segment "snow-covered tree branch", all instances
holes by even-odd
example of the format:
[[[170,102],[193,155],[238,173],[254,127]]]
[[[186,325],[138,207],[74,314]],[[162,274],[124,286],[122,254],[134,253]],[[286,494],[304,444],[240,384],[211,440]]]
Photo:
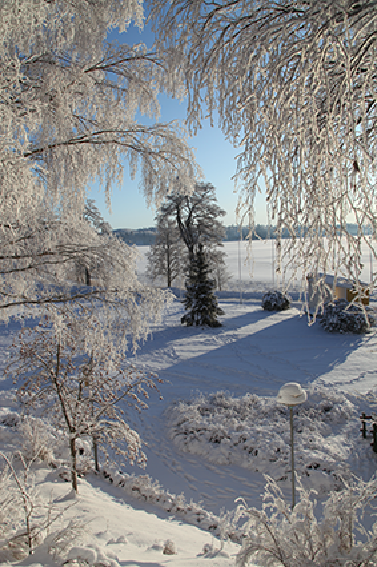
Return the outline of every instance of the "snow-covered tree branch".
[[[174,220],[179,231],[181,238],[187,249],[190,262],[193,257],[198,245],[202,244],[206,249],[212,246],[222,246],[221,241],[224,234],[224,228],[218,217],[225,216],[225,211],[218,206],[216,196],[215,188],[209,183],[200,183],[196,185],[192,193],[189,195],[182,194],[181,179],[174,184],[175,191],[168,195],[165,201],[161,206],[159,212],[160,217],[166,219]]]
[[[374,477],[366,483],[359,478],[343,479],[344,489],[338,492],[331,492],[326,501],[322,503],[321,518],[315,491],[305,491],[299,483],[300,501],[292,511],[280,489],[272,479],[267,477],[267,481],[262,509],[249,508],[244,501],[240,501],[234,517],[235,524],[241,524],[244,531],[242,549],[238,555],[237,566],[242,567],[248,565],[250,560],[260,561],[267,567],[283,566],[290,567],[298,565],[320,567],[348,565],[352,567],[366,567],[374,565],[377,555],[376,522],[371,522],[371,527],[365,528],[365,517],[369,514],[374,515],[374,496],[377,484]]]
[[[315,1],[223,0],[216,2],[173,0],[168,7],[163,1],[154,4],[151,16],[161,47],[175,46],[171,62],[172,67],[179,61],[189,90],[188,125],[195,132],[200,126],[206,110],[212,123],[217,112],[223,133],[240,148],[236,178],[241,188],[239,207],[240,217],[246,209],[253,216],[255,197],[259,190],[265,190],[271,220],[277,223],[278,272],[281,268],[282,246],[279,239],[283,228],[289,229],[292,239],[285,252],[294,278],[301,277],[304,283],[309,272],[325,272],[342,273],[359,283],[361,268],[361,242],[367,242],[375,259],[377,222],[376,203],[376,59],[375,55],[377,6],[374,1],[329,0],[319,3]],[[359,229],[355,237],[346,231],[346,222],[357,222]],[[373,234],[372,240],[364,233],[369,225]]]
[[[142,44],[131,46],[108,41],[107,34],[115,27],[124,32],[132,22],[141,28],[144,19],[142,3],[131,0],[120,4],[113,0],[90,3],[80,0],[69,3],[39,0],[35,2],[5,2],[2,7],[0,29],[4,40],[0,49],[0,171],[1,184],[0,203],[0,317],[7,319],[13,306],[31,306],[82,298],[82,294],[68,289],[75,283],[92,284],[85,293],[105,305],[114,304],[114,296],[119,308],[149,303],[149,314],[155,314],[163,301],[157,299],[158,293],[141,289],[134,272],[136,254],[110,235],[109,226],[100,237],[95,225],[85,221],[86,191],[91,182],[100,181],[110,208],[112,186],[121,183],[127,161],[132,178],[140,169],[142,186],[148,203],[162,198],[178,175],[188,190],[194,185],[198,171],[192,151],[184,140],[185,134],[179,124],[143,124],[137,117],[159,118],[158,93],[163,91],[177,97],[183,96],[184,87],[178,76],[170,72],[162,55]],[[77,278],[76,269],[86,274]]]

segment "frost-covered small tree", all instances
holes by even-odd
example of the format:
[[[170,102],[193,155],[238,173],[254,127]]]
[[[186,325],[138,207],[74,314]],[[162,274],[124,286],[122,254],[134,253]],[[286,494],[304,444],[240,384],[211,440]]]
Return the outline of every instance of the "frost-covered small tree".
[[[125,414],[129,405],[138,410],[147,408],[148,388],[157,389],[153,376],[137,370],[134,366],[127,364],[115,340],[104,345],[99,318],[91,313],[87,314],[84,307],[70,309],[66,303],[58,318],[54,310],[36,327],[21,329],[20,340],[13,345],[14,351],[7,371],[17,385],[17,396],[25,412],[33,412],[48,418],[55,427],[66,435],[71,461],[72,488],[77,492],[77,439],[89,435],[93,440],[95,450],[100,450],[108,462],[116,457],[132,462],[145,463],[146,458],[141,448],[141,439],[126,421]],[[111,336],[113,330],[110,324],[106,329]]]
[[[9,466],[6,461],[10,458],[6,455],[6,460],[0,464],[0,532],[0,557],[2,562],[9,558],[4,556],[4,554],[8,555],[8,551],[7,549],[10,538],[14,535],[15,531],[23,520],[22,508],[22,504],[19,493],[14,491],[12,473]]]
[[[355,477],[348,481],[344,481],[344,490],[331,492],[327,500],[317,507],[316,491],[305,491],[299,483],[300,500],[292,510],[289,503],[285,501],[282,491],[272,479],[267,477],[267,481],[262,509],[248,508],[245,502],[241,500],[234,517],[235,523],[242,527],[244,534],[241,550],[238,555],[237,562],[238,567],[245,567],[251,561],[255,561],[267,567],[295,567],[299,565],[303,567],[340,567],[346,565],[350,567],[372,567],[376,564],[377,552],[376,522],[370,521],[375,509],[376,477],[367,482]]]
[[[7,561],[21,558],[27,554],[31,555],[35,547],[43,538],[43,532],[52,520],[51,511],[47,503],[43,501],[36,486],[34,466],[43,461],[51,451],[49,447],[51,441],[45,433],[40,422],[33,419],[25,419],[17,424],[17,429],[20,434],[19,443],[20,448],[12,454],[0,451],[0,561]]]
[[[60,524],[65,512],[74,505],[74,501],[66,506],[62,511],[61,507],[56,508],[53,502],[52,493],[48,500],[44,500],[39,490],[36,473],[41,464],[45,466],[56,447],[51,441],[55,438],[51,435],[52,427],[47,428],[45,421],[25,417],[16,425],[16,430],[20,435],[18,439],[20,449],[12,453],[0,452],[0,561],[7,564],[33,554],[43,548],[53,555],[58,541],[66,549],[70,542],[69,535],[74,533],[75,541],[83,530],[82,523],[76,520],[68,522],[68,525],[55,531],[53,527],[56,521]]]
[[[204,116],[209,116],[212,125],[216,117],[227,138],[240,148],[236,179],[242,189],[239,201],[239,214],[253,214],[257,191],[265,191],[270,218],[277,226],[277,268],[280,272],[282,252],[294,278],[300,278],[304,287],[307,274],[328,273],[343,274],[355,281],[360,293],[361,245],[366,245],[377,260],[376,117],[376,91],[377,5],[369,0],[219,0],[172,0],[168,5],[162,0],[154,3],[151,15],[160,47],[175,46],[171,53],[171,66],[182,71],[189,93],[188,124],[193,133],[199,129]],[[358,227],[356,236],[347,231],[346,222],[356,222]],[[282,248],[281,233],[286,228],[291,237]],[[371,239],[364,232],[368,225],[373,233]],[[291,280],[286,274],[286,285]]]
[[[231,274],[227,268],[225,258],[226,254],[220,247],[216,246],[210,246],[206,251],[206,256],[209,266],[211,270],[214,281],[215,289],[220,291],[225,288],[225,287],[232,278]]]
[[[218,315],[223,315],[224,313],[218,306],[217,299],[213,292],[214,288],[214,281],[209,277],[210,271],[202,244],[199,244],[193,260],[190,262],[189,273],[189,278],[186,284],[186,289],[184,303],[185,309],[187,312],[181,319],[181,323],[190,326],[201,326],[218,327],[222,325],[218,320]]]
[[[157,226],[157,230],[156,239],[148,254],[148,274],[154,280],[159,277],[164,278],[168,287],[171,287],[174,280],[178,279],[184,272],[187,264],[187,255],[185,247],[181,239],[179,230],[177,226],[176,221],[157,214],[156,218]]]
[[[31,556],[39,530],[39,526],[33,526],[34,515],[38,513],[38,507],[36,490],[34,484],[34,478],[30,470],[32,465],[38,458],[38,453],[28,460],[26,460],[19,450],[14,455],[10,456],[0,451],[0,457],[5,463],[5,467],[1,474],[2,479],[0,497],[2,501],[2,510],[0,522],[2,530],[2,540],[0,543],[0,557],[1,555],[1,548],[12,548],[12,539],[18,538],[18,544],[14,541],[15,552],[22,555],[26,548]]]

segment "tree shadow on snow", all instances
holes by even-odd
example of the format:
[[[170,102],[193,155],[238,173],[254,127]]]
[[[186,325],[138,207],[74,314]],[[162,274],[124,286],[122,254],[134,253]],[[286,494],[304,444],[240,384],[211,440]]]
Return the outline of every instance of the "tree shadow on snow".
[[[324,330],[318,322],[309,327],[306,316],[292,315],[291,311],[278,313],[254,310],[234,317],[225,319],[223,327],[203,330],[199,327],[166,329],[154,335],[153,339],[142,345],[138,353],[146,364],[153,367],[153,352],[159,350],[159,358],[165,358],[166,368],[159,371],[159,376],[169,380],[172,386],[182,387],[182,381],[186,388],[204,391],[227,390],[234,394],[241,395],[247,392],[255,393],[259,395],[275,395],[283,384],[291,381],[308,384],[319,378],[344,362],[360,345],[375,335],[351,335],[331,334]]]

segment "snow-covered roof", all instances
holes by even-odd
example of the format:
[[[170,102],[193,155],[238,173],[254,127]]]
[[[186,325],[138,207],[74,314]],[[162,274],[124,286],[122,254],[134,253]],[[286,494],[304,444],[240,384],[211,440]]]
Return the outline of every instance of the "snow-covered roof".
[[[353,288],[354,284],[354,282],[344,277],[338,276],[336,279],[336,287],[351,289]],[[334,275],[332,275],[326,274],[324,280],[325,284],[331,287],[333,287],[334,283]],[[324,274],[319,272],[317,276],[319,280],[320,279],[323,278]],[[310,273],[307,277],[308,280],[313,279],[314,279],[314,275]],[[359,283],[363,286],[369,285],[365,282],[361,282]]]

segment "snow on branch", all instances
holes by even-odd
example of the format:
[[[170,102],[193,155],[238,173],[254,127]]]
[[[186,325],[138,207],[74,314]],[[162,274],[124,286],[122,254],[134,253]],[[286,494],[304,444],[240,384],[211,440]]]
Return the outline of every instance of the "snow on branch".
[[[291,244],[285,250],[286,262],[304,285],[307,274],[320,272],[346,276],[358,284],[361,271],[361,243],[367,242],[376,260],[377,209],[376,204],[376,68],[375,62],[377,9],[374,2],[295,1],[247,0],[198,1],[173,0],[167,8],[164,2],[155,2],[150,18],[158,35],[158,48],[176,47],[171,53],[171,66],[179,65],[189,93],[188,125],[195,133],[207,113],[212,123],[216,112],[223,132],[240,150],[235,179],[241,189],[238,210],[241,219],[246,212],[252,216],[251,228],[253,232],[255,198],[259,191],[265,192],[270,219],[277,223],[277,271],[281,272],[281,233],[284,228],[290,232]],[[354,236],[347,231],[346,222],[357,222],[358,232]]]
[[[125,32],[132,21],[142,29],[144,17],[141,2],[132,0],[120,4],[112,0],[91,3],[81,0],[68,4],[44,1],[24,2],[4,2],[0,30],[4,39],[0,50],[0,218],[0,314],[7,320],[11,306],[26,306],[82,299],[82,295],[69,292],[72,284],[83,283],[92,288],[92,296],[105,307],[117,303],[125,308],[126,318],[133,311],[131,330],[138,335],[148,318],[152,319],[164,300],[156,291],[142,289],[135,274],[135,253],[111,236],[109,227],[102,234],[83,220],[87,188],[98,181],[104,191],[107,204],[110,209],[112,188],[122,183],[124,167],[128,165],[131,178],[140,170],[142,187],[148,203],[160,202],[178,175],[190,191],[200,173],[192,151],[185,140],[185,129],[174,123],[143,124],[140,116],[159,120],[158,94],[162,92],[181,97],[185,84],[169,68],[162,54],[142,44],[132,46],[109,41],[107,33],[115,27]]]

